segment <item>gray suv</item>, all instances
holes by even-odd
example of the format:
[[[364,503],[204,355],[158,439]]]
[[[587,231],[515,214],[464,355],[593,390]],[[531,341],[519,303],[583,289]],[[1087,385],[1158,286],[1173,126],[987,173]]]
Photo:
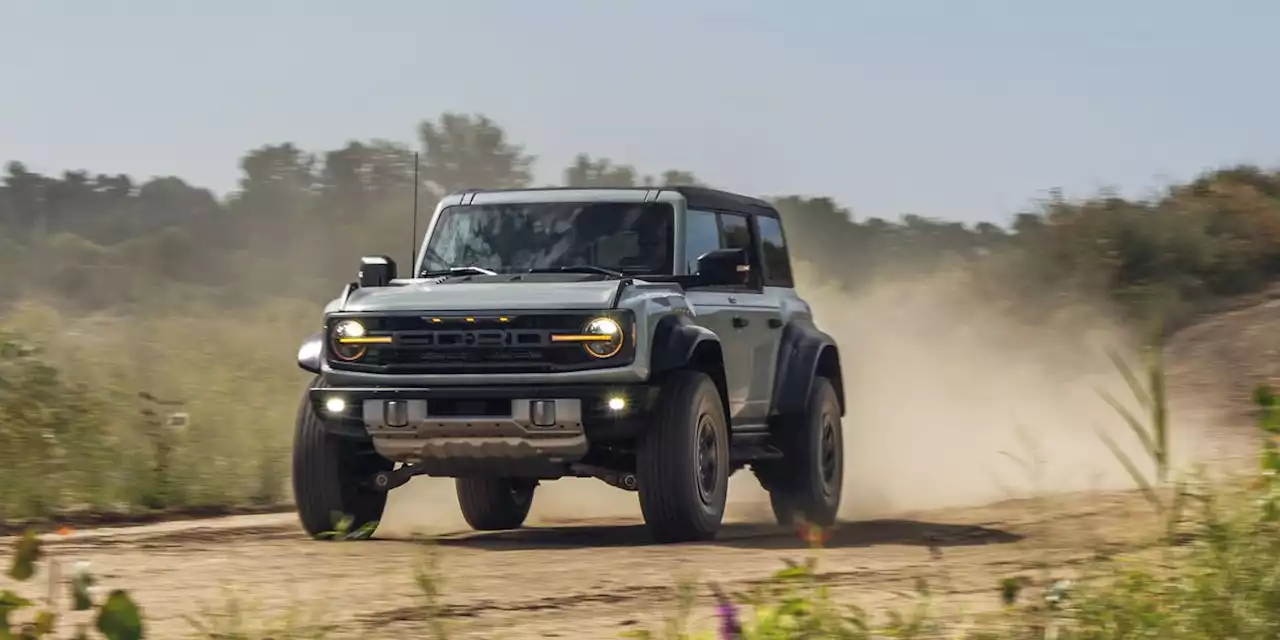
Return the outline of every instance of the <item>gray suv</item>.
[[[845,402],[837,344],[815,325],[809,305],[796,294],[779,212],[765,201],[706,188],[655,188],[480,190],[446,196],[436,207],[409,277],[399,279],[395,262],[384,256],[362,258],[359,277],[325,308],[322,329],[302,342],[297,363],[315,376],[299,407],[293,455],[293,490],[303,528],[313,536],[332,529],[337,515],[368,531],[381,518],[389,491],[419,474],[454,478],[462,513],[474,530],[514,529],[524,524],[538,483],[568,476],[593,477],[638,494],[644,518],[655,541],[675,542],[713,539],[721,525],[730,474],[749,465],[769,494],[777,520],[832,524],[837,514],[843,479],[842,419]]]

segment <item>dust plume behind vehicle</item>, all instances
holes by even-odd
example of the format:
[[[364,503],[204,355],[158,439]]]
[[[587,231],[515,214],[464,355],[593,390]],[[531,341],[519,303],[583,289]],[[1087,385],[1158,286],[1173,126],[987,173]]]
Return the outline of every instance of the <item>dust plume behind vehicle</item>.
[[[1139,348],[1131,330],[1103,303],[1076,296],[1053,303],[1012,299],[1015,288],[976,282],[974,273],[959,269],[897,270],[852,292],[838,289],[821,276],[839,269],[840,265],[798,263],[799,290],[813,306],[821,327],[838,339],[845,367],[847,397],[845,494],[840,515],[844,519],[879,517],[918,510],[976,505],[1040,494],[1133,488],[1132,480],[1096,434],[1095,427],[1104,428],[1146,472],[1139,444],[1099,392],[1107,392],[1135,410],[1131,393],[1107,355],[1108,348],[1133,358]],[[541,487],[529,524],[571,521],[581,519],[639,519],[636,496],[590,480],[566,479]],[[393,537],[417,530],[461,530],[465,527],[454,503],[452,481],[419,477],[393,494],[379,535]],[[1229,432],[1205,432],[1223,399],[1182,393],[1171,387],[1173,457],[1184,470],[1197,461],[1223,457],[1237,450]],[[771,521],[767,498],[749,471],[732,477],[727,520]]]

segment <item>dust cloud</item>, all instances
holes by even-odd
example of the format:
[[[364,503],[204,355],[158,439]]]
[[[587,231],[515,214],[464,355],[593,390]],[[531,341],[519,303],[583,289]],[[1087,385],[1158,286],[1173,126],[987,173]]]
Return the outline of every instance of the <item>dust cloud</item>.
[[[1153,469],[1135,436],[1100,393],[1109,393],[1146,422],[1131,392],[1107,354],[1109,348],[1136,360],[1135,343],[1104,305],[1075,299],[1046,304],[1010,299],[1007,292],[1017,289],[980,282],[964,270],[901,275],[868,285],[854,295],[825,285],[800,265],[801,292],[811,304],[820,326],[835,337],[841,347],[848,411],[845,418],[846,472],[841,518],[862,519],[936,508],[963,507],[1034,495],[1133,488],[1133,481],[1096,433],[1097,428],[1107,432],[1144,473]],[[582,519],[640,521],[638,497],[592,479],[563,479],[540,486],[529,524],[566,523]],[[412,531],[466,531],[450,479],[419,478],[393,492],[382,530],[387,536]],[[1171,449],[1176,467],[1223,454],[1221,439],[1208,435],[1213,399],[1178,395],[1171,390]],[[732,477],[726,520],[770,521],[767,498],[749,470]]]
[[[1150,424],[1108,353],[1109,348],[1138,366],[1136,344],[1104,304],[1077,299],[1061,299],[1051,304],[1009,299],[1010,288],[959,271],[897,276],[868,286],[855,295],[814,284],[804,292],[821,326],[841,344],[848,410],[845,418],[846,474],[841,517],[857,519],[925,509],[979,505],[1010,498],[1080,491],[1130,489],[1134,482],[1096,432],[1103,429],[1145,474],[1154,470],[1135,435],[1101,394],[1117,399],[1145,424]],[[1206,429],[1213,422],[1214,399],[1179,395],[1170,388],[1170,446],[1173,467],[1186,470],[1193,463],[1224,454],[1223,443]]]

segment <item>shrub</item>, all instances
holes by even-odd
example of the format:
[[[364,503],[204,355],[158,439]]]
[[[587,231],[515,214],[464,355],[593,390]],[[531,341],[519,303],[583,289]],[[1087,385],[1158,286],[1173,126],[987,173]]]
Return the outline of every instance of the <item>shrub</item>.
[[[75,570],[68,584],[72,612],[87,613],[92,616],[93,628],[109,640],[141,640],[144,630],[141,611],[126,591],[118,589],[110,591],[101,602],[96,602],[92,590],[96,580],[85,565],[79,565]],[[50,580],[51,590],[45,608],[9,589],[0,591],[0,638],[26,640],[51,637],[55,634],[60,613],[53,605],[56,597],[52,591],[59,581]],[[33,531],[29,531],[16,542],[8,578],[20,583],[27,583],[33,580],[43,553],[41,541]],[[89,622],[82,621],[75,624],[76,632],[75,638],[89,638]],[[57,566],[55,561],[52,565],[56,576]],[[26,619],[19,623],[13,616]]]

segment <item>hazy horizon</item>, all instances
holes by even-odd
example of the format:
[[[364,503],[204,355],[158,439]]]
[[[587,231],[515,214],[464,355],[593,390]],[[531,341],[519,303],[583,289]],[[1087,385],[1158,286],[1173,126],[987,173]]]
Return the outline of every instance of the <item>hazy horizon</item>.
[[[258,145],[290,141],[312,152],[335,148],[354,138],[414,142],[416,124],[448,110],[488,115],[537,158],[537,184],[558,183],[563,169],[579,151],[633,166],[646,174],[681,168],[718,187],[759,195],[801,194],[833,197],[861,218],[909,213],[967,221],[1004,221],[1053,187],[1077,198],[1111,186],[1136,197],[1209,168],[1243,162],[1272,166],[1280,155],[1280,130],[1272,124],[1280,89],[1264,80],[1280,49],[1271,33],[1280,4],[1242,0],[1218,11],[1203,3],[1144,0],[1117,5],[1091,0],[1066,7],[981,1],[964,8],[942,2],[793,5],[712,0],[692,5],[660,0],[637,4],[554,1],[531,6],[509,1],[421,2],[394,0],[350,6],[287,0],[177,6],[155,0],[135,0],[128,5],[0,2],[0,45],[12,98],[0,102],[0,161],[19,160],[38,172],[78,169],[135,176],[174,175],[223,195],[236,186],[241,154]]]

